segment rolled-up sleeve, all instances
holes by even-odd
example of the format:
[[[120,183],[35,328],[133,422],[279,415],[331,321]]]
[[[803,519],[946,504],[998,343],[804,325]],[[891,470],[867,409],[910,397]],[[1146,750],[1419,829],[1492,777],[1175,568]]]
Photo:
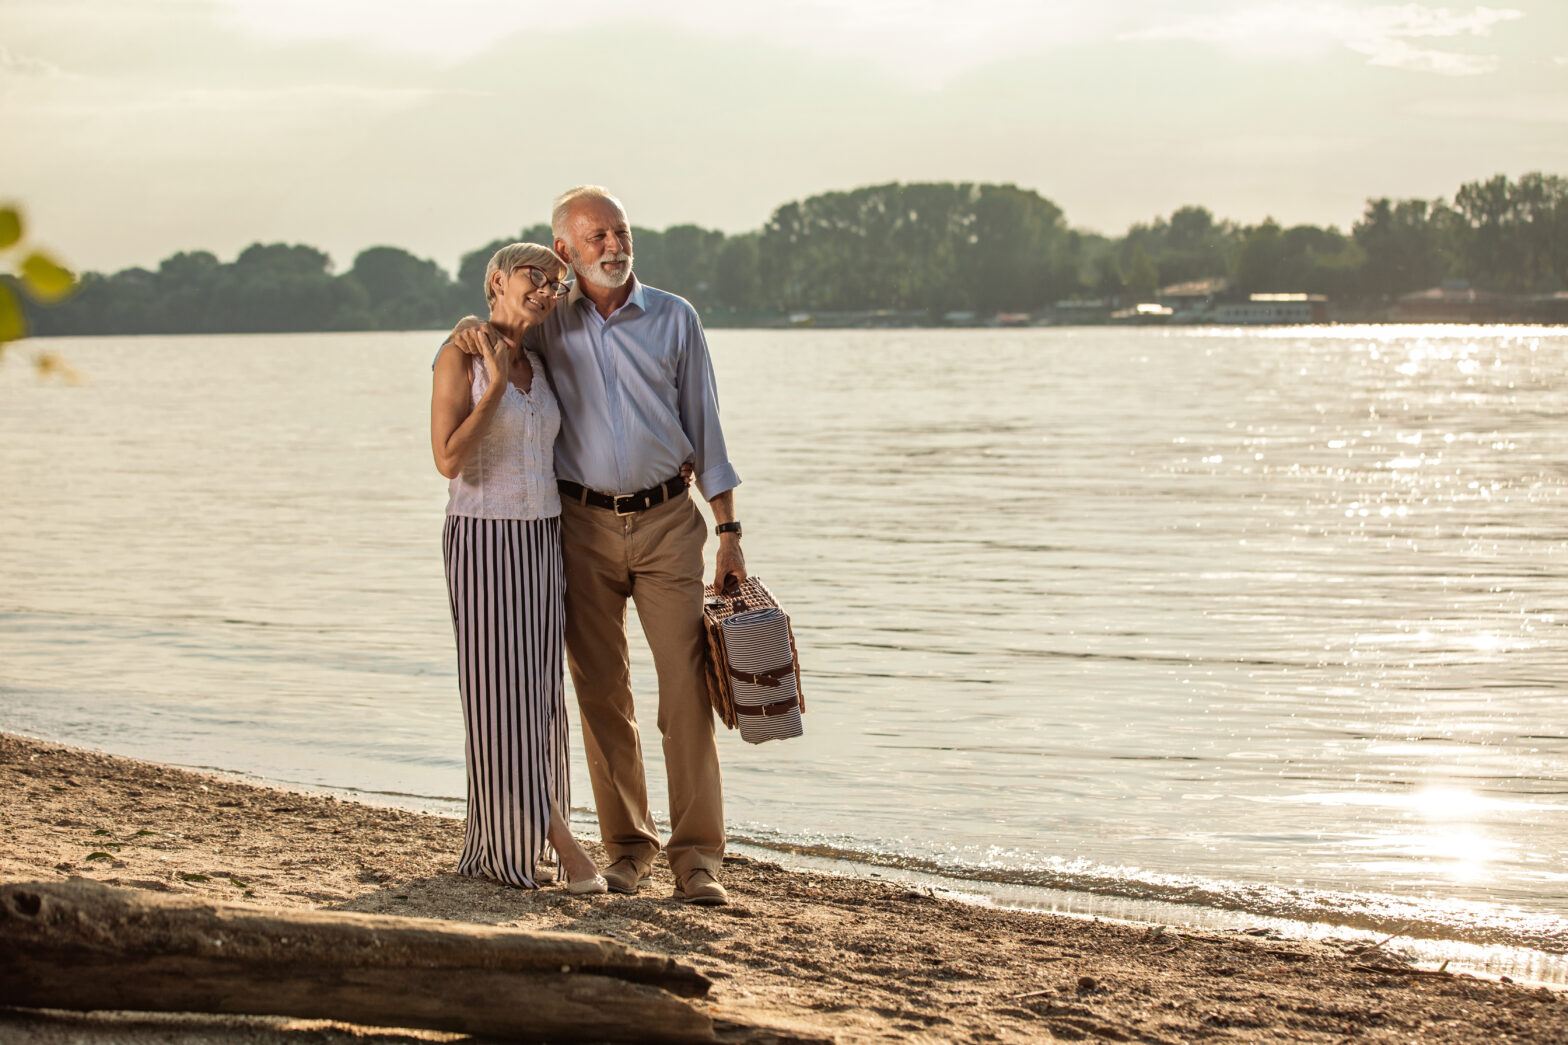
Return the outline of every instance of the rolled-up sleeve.
[[[720,421],[715,375],[702,327],[693,310],[685,316],[679,383],[679,405],[682,427],[693,448],[695,481],[703,497],[709,500],[739,485],[742,481],[729,460]]]

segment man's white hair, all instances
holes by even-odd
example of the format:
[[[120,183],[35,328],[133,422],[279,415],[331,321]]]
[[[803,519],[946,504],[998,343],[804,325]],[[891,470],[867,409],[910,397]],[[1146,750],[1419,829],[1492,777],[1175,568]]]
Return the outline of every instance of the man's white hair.
[[[556,198],[552,212],[552,235],[558,239],[564,239],[568,217],[573,206],[578,202],[584,200],[602,200],[612,204],[625,215],[626,209],[619,199],[602,186],[594,185],[581,185],[566,191]]]

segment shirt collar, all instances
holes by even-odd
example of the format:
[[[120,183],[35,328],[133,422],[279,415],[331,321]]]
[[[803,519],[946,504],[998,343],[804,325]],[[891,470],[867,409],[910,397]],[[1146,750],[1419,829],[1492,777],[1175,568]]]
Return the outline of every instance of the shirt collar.
[[[632,290],[627,300],[626,305],[635,305],[640,311],[647,312],[646,289],[633,272],[630,278],[632,285]],[[581,301],[587,301],[591,308],[593,303],[582,290],[583,280],[579,276],[572,284],[567,299],[568,306],[574,307]]]

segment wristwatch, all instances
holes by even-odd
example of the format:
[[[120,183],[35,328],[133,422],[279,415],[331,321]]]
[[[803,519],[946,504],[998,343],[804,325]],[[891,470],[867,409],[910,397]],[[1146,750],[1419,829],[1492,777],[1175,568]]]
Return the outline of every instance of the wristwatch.
[[[735,521],[716,524],[715,531],[716,535],[722,535],[726,533],[734,533],[738,538],[742,533],[742,527],[740,522]]]

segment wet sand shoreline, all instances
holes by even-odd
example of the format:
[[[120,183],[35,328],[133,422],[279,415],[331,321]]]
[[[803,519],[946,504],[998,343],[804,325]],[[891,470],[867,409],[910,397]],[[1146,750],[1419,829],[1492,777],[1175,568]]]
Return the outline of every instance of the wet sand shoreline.
[[[597,934],[682,960],[715,979],[706,1007],[715,1018],[775,1027],[798,1040],[1008,1042],[1051,1040],[1313,1042],[1556,1042],[1568,1040],[1568,994],[1406,965],[1396,953],[1341,941],[1277,940],[1237,932],[1191,931],[974,906],[895,883],[794,870],[743,856],[725,860],[730,907],[699,909],[675,903],[667,866],[635,897],[574,898],[554,886],[531,893],[457,875],[452,871],[463,825],[458,820],[293,791],[0,734],[0,881],[88,878],[117,885],[279,907],[314,907]],[[381,1032],[284,1018],[79,1016],[0,1010],[0,1036],[9,1041],[284,1042],[453,1040],[431,1032]]]

